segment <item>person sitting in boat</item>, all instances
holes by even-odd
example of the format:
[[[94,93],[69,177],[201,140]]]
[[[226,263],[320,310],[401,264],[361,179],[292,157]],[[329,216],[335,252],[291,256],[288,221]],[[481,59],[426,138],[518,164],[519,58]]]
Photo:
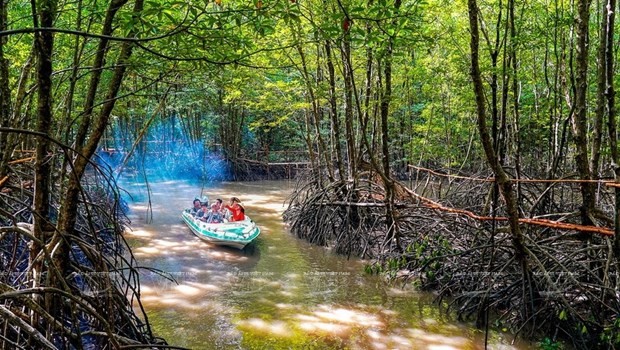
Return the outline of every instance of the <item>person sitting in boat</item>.
[[[232,197],[229,202],[229,204],[224,206],[224,208],[229,210],[230,211],[232,216],[231,215],[230,221],[241,221],[245,220],[244,208],[241,204],[241,201],[236,197]]]
[[[225,210],[223,205],[223,201],[221,198],[217,198],[215,202],[212,206],[211,210],[213,214],[213,222],[220,223],[225,222]]]
[[[199,210],[195,216],[198,219],[202,221],[207,221],[208,216],[209,218],[210,212],[209,207],[207,202],[202,202],[201,205],[201,209]]]
[[[201,203],[200,199],[196,198],[193,201],[193,207],[188,211],[195,217],[197,217],[198,214],[201,210]]]
[[[223,209],[223,200],[221,198],[217,198],[215,203],[214,203],[216,206],[216,210],[221,213]]]
[[[216,201],[215,203],[211,204],[211,208],[208,213],[205,220],[208,223],[222,223],[223,221],[223,217],[221,208]]]

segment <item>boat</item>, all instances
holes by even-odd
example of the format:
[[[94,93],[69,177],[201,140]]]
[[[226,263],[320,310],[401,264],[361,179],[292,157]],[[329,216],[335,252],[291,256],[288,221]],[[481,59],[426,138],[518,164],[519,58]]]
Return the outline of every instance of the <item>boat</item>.
[[[241,221],[218,223],[209,223],[196,219],[187,208],[182,213],[182,218],[196,236],[205,241],[216,245],[234,247],[232,248],[242,249],[260,235],[260,228],[246,214],[245,220]]]

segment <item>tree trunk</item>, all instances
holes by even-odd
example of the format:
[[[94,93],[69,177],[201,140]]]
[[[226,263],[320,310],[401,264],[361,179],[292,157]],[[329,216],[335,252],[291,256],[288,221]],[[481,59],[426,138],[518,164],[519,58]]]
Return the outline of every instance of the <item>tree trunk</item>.
[[[35,33],[35,42],[37,62],[37,79],[38,89],[37,112],[37,123],[36,130],[43,135],[49,135],[52,121],[52,73],[53,33],[48,31],[43,31]],[[36,144],[35,177],[34,204],[34,236],[43,241],[45,231],[50,231],[49,213],[50,197],[50,182],[52,165],[50,159],[50,142],[48,138],[38,137]],[[38,7],[42,10],[38,15],[41,27],[52,27],[56,10],[54,1],[48,0],[43,0]],[[40,247],[33,243],[32,257],[37,256]],[[35,17],[35,27],[38,27],[39,20]]]
[[[605,114],[606,102],[605,96],[606,82],[606,65],[607,37],[608,23],[607,25],[608,16],[606,12],[606,6],[602,6],[603,9],[601,19],[599,42],[599,46],[597,54],[597,82],[596,105],[595,109],[592,136],[590,171],[593,176],[598,178],[600,158],[601,156],[601,147],[603,131],[603,122]]]
[[[92,73],[90,80],[89,87],[85,99],[82,120],[78,129],[75,140],[76,148],[79,152],[83,152],[83,147],[91,127],[91,121],[97,93],[100,87],[101,76],[105,62],[105,56],[108,50],[109,39],[104,37],[100,39],[93,64]],[[101,34],[105,36],[110,36],[113,31],[113,21],[118,11],[128,0],[112,0],[106,12]]]
[[[43,248],[40,243],[44,244],[53,231],[53,227],[49,219],[51,177],[52,167],[50,143],[49,138],[40,136],[36,139],[35,154],[35,166],[33,212],[33,234],[35,238],[30,246],[29,256],[32,279],[32,287],[36,288],[47,283],[43,282],[45,270],[47,270],[48,278],[54,277],[54,267],[52,263],[44,266],[41,254]],[[50,134],[52,119],[52,59],[54,38],[52,32],[48,31],[35,32],[34,38],[35,52],[37,60],[37,81],[38,89],[37,108],[36,131],[46,136]],[[42,0],[38,5],[39,13],[33,8],[33,21],[34,27],[52,27],[56,12],[56,3],[52,0]],[[46,295],[44,309],[52,315],[56,316],[58,308]],[[34,324],[38,324],[38,313],[32,312],[30,321]],[[32,297],[39,300],[40,296],[36,295]]]
[[[620,185],[620,157],[618,149],[618,143],[617,122],[615,106],[614,65],[614,44],[616,0],[607,0],[606,4],[603,8],[601,31],[601,36],[605,38],[600,40],[605,49],[598,52],[602,64],[598,67],[603,71],[599,73],[599,79],[603,81],[602,84],[599,80],[599,89],[603,87],[603,91],[598,91],[600,98],[600,103],[605,105],[602,109],[607,111],[607,124],[609,135],[611,155],[615,178],[615,183]],[[617,269],[620,269],[620,187],[614,187],[615,200],[613,253]],[[618,284],[620,279],[616,278],[616,284]]]
[[[508,5],[508,16],[510,32],[510,61],[512,68],[512,83],[514,126],[514,133],[512,137],[515,148],[514,160],[516,175],[517,179],[521,177],[521,155],[520,122],[520,98],[518,74],[517,45],[517,37],[515,19],[515,0],[509,0]],[[521,204],[521,183],[518,181],[516,191],[517,203]]]
[[[4,47],[8,37],[0,37],[0,127],[9,127],[11,97],[9,87],[9,61],[5,58]],[[7,164],[10,159],[11,154],[8,147],[8,133],[0,132],[0,150],[2,150],[2,155],[0,155],[0,181],[7,175],[8,171]],[[0,32],[5,31],[7,27],[7,3],[3,1],[0,4]]]
[[[386,220],[387,229],[386,242],[394,243],[396,249],[400,251],[400,240],[394,205],[395,199],[395,195],[394,181],[391,176],[390,164],[389,133],[388,116],[389,118],[389,109],[392,96],[392,59],[394,44],[394,38],[392,35],[389,39],[386,52],[384,59],[384,78],[385,82],[380,104],[382,144],[383,168],[383,179],[385,188]],[[401,6],[401,0],[395,0],[394,5],[396,13]],[[392,25],[397,24],[393,21]]]
[[[333,182],[334,174],[332,163],[330,160],[326,145],[321,134],[320,129],[321,119],[320,121],[319,103],[316,97],[312,83],[311,76],[308,71],[305,55],[301,44],[298,40],[296,47],[300,57],[302,66],[301,69],[309,96],[310,103],[312,107],[311,111],[312,119],[318,146],[318,155],[319,161],[323,161],[328,173],[329,180]]]
[[[592,175],[590,169],[588,155],[588,142],[587,133],[588,129],[587,120],[587,90],[588,48],[588,32],[590,0],[579,0],[576,2],[577,10],[577,16],[575,20],[576,43],[575,74],[574,80],[575,84],[574,112],[572,116],[572,123],[574,140],[576,152],[575,157],[576,167],[581,179],[586,180],[592,180]],[[593,222],[591,214],[595,207],[594,184],[586,182],[581,184],[582,204],[581,210],[582,218],[582,224],[590,226]]]
[[[108,124],[110,116],[116,102],[116,98],[120,89],[129,61],[134,45],[132,41],[127,41],[122,44],[120,53],[116,63],[103,104],[100,110],[87,142],[84,146],[80,155],[75,158],[66,191],[64,195],[59,214],[58,223],[58,228],[52,240],[49,244],[52,249],[59,247],[58,253],[65,256],[59,260],[64,264],[68,264],[68,250],[67,241],[62,239],[61,235],[73,232],[77,216],[81,181],[91,157],[93,156]],[[133,11],[136,17],[143,10],[143,0],[136,0]],[[135,36],[136,32],[133,30],[126,35],[129,37]]]
[[[337,106],[335,71],[332,57],[331,46],[328,40],[325,43],[326,57],[329,80],[329,96],[330,110],[331,124],[334,135],[334,140],[337,166],[339,173],[339,178],[342,182],[346,179],[346,175],[343,158],[343,153],[340,141],[341,139],[341,130]]]
[[[77,36],[75,38],[72,67],[71,75],[69,79],[69,88],[65,100],[65,105],[63,109],[63,115],[58,134],[56,137],[67,144],[71,144],[70,137],[72,126],[71,120],[73,112],[75,91],[78,79],[78,75],[82,56],[87,40]],[[76,25],[76,30],[80,31],[82,23],[82,0],[79,0],[76,9],[77,16]],[[64,157],[61,169],[60,179],[65,179],[68,169],[68,165],[71,160],[69,157]],[[65,190],[63,181],[60,190],[61,194]],[[95,74],[102,69],[96,69]]]
[[[515,252],[516,261],[519,263],[523,274],[522,281],[524,289],[531,288],[531,273],[527,259],[527,252],[524,245],[524,239],[518,222],[519,216],[518,208],[511,180],[503,169],[496,153],[491,136],[489,132],[486,120],[487,116],[482,78],[479,63],[479,49],[478,8],[476,0],[468,0],[468,7],[471,38],[470,44],[471,52],[471,74],[477,109],[477,124],[480,135],[481,141],[487,161],[493,172],[501,194],[505,202],[510,229],[512,246]],[[527,300],[523,300],[522,318],[527,320],[534,312]],[[529,293],[524,293],[524,295],[529,295]]]
[[[356,139],[354,131],[353,100],[353,85],[352,81],[353,77],[353,71],[351,65],[351,48],[349,27],[345,31],[342,46],[342,59],[344,67],[344,106],[345,128],[348,162],[348,178],[355,183],[357,180],[357,171],[356,162],[357,158],[356,145]]]

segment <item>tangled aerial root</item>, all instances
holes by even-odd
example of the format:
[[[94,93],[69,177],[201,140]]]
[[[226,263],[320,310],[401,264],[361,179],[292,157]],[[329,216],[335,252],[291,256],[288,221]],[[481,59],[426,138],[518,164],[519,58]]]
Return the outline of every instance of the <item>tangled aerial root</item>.
[[[122,234],[126,220],[120,196],[110,176],[105,176],[94,170],[83,182],[82,202],[79,207],[78,220],[75,230],[61,237],[70,249],[68,254],[69,260],[63,269],[58,266],[53,250],[44,249],[38,257],[31,256],[30,246],[35,238],[32,233],[33,214],[29,208],[32,201],[32,171],[27,164],[18,164],[11,167],[10,176],[3,178],[0,187],[0,256],[0,280],[0,349],[37,348],[46,349],[83,348],[110,349],[126,346],[133,348],[175,348],[153,335],[139,299],[140,291],[140,280],[136,262]],[[59,198],[53,198],[50,212],[50,223],[54,226]],[[47,269],[43,275],[33,269],[33,261],[39,259]],[[47,283],[52,279],[61,281],[52,287]]]
[[[542,212],[544,219],[529,216],[537,222],[523,221],[527,268],[516,261],[509,229],[504,222],[486,218],[505,215],[500,201],[493,205],[489,184],[461,179],[457,181],[419,181],[416,189],[401,191],[396,204],[399,239],[398,244],[387,238],[386,213],[384,206],[385,193],[377,181],[362,178],[353,183],[322,183],[315,179],[300,181],[284,217],[294,234],[315,244],[332,247],[338,253],[374,259],[375,263],[367,268],[369,272],[386,272],[396,280],[417,285],[423,289],[437,291],[439,300],[448,300],[450,308],[460,320],[475,320],[478,326],[483,327],[491,322],[526,338],[543,336],[567,339],[575,348],[586,349],[618,346],[620,333],[619,265],[612,251],[612,239],[604,227],[593,227],[587,239],[583,239],[584,231],[579,229],[578,201],[569,185],[554,184],[553,191],[534,183],[522,184],[522,202],[531,204],[530,208],[523,207],[523,212]],[[609,216],[613,213],[613,202],[609,193],[601,193],[600,213]],[[543,201],[541,193],[550,196]]]

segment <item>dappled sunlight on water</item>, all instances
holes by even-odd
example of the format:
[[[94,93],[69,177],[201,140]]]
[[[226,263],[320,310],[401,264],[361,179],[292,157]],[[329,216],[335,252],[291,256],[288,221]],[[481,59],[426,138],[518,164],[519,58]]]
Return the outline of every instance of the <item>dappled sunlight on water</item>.
[[[382,321],[380,321],[377,315],[349,309],[339,308],[334,308],[326,305],[322,305],[312,313],[320,319],[332,322],[340,322],[346,324],[352,324],[367,327],[381,327],[385,326]]]
[[[238,325],[242,330],[246,329],[263,334],[268,337],[292,338],[297,333],[301,332],[305,334],[318,337],[339,339],[341,343],[351,348],[368,349],[467,349],[476,348],[475,343],[464,335],[463,329],[456,326],[446,325],[442,328],[444,334],[438,333],[432,326],[426,329],[423,322],[414,327],[395,327],[391,318],[396,316],[395,311],[359,306],[360,308],[348,308],[341,305],[319,305],[309,310],[305,310],[294,305],[288,305],[278,304],[278,308],[290,311],[282,319],[268,320],[257,318],[250,318],[239,321]],[[433,325],[437,322],[429,322]]]
[[[175,181],[151,184],[152,217],[147,212],[147,191],[136,184],[128,184],[138,202],[130,204],[133,229],[127,231],[126,237],[140,266],[144,267],[141,277],[141,298],[156,335],[164,338],[172,345],[198,349],[433,349],[482,349],[484,342],[479,331],[450,319],[432,301],[434,296],[406,288],[390,287],[377,277],[363,274],[363,261],[335,256],[324,248],[312,246],[295,238],[285,230],[282,215],[291,184],[287,182],[223,183],[210,187]],[[261,234],[255,242],[243,250],[214,246],[195,237],[182,221],[180,214],[183,209],[190,206],[192,199],[207,194],[212,202],[217,198],[239,197],[245,206],[246,212],[261,228]],[[511,349],[509,338],[495,333],[493,340],[494,348]],[[517,349],[527,349],[526,345],[518,345]]]
[[[209,303],[213,302],[213,297],[223,291],[217,282],[211,283],[185,281],[178,279],[177,283],[167,280],[147,281],[142,285],[141,292],[141,299],[143,303],[164,306],[162,305],[172,306],[176,309],[195,310],[201,310],[205,303]]]
[[[248,318],[250,319],[243,320],[239,322],[240,325],[245,327],[251,329],[252,332],[262,332],[281,337],[287,338],[293,336],[292,330],[286,322],[280,321],[267,321],[257,318]]]
[[[132,236],[136,238],[142,237],[146,238],[154,236],[153,235],[153,233],[145,230],[135,229],[137,230],[127,230],[126,233],[127,235]]]

